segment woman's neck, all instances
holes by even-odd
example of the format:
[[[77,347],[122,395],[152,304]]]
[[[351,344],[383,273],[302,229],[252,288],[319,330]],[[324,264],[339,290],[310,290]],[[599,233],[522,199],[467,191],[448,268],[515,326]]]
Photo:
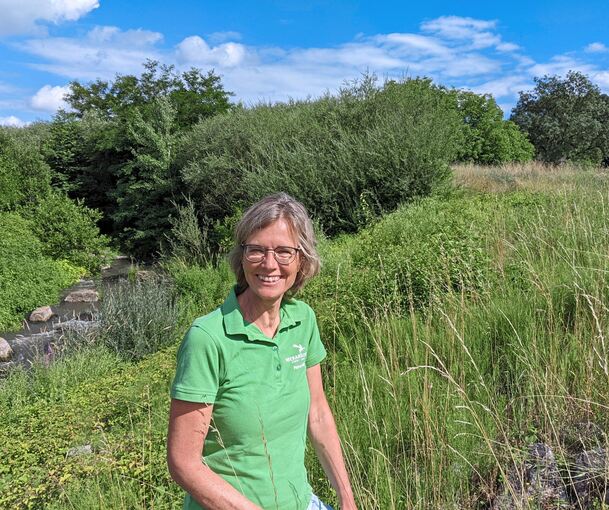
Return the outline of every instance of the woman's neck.
[[[265,301],[260,299],[248,288],[236,297],[238,301],[243,317],[246,321],[255,324],[266,337],[273,338],[279,326],[280,320],[280,313],[281,299],[274,301]]]

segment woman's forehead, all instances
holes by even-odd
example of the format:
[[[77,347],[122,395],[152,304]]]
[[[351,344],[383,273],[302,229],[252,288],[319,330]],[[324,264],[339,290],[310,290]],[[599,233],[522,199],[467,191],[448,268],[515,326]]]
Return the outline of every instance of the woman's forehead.
[[[246,244],[260,244],[263,242],[274,241],[278,245],[286,244],[287,245],[291,245],[298,242],[298,235],[291,223],[284,218],[280,218],[252,232],[246,240]]]

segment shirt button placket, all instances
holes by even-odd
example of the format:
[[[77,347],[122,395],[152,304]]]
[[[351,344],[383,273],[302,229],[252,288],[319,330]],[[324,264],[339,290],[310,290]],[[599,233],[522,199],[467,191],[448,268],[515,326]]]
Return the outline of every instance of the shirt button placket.
[[[281,368],[281,363],[278,346],[274,345],[276,346],[273,346],[273,351],[275,352],[276,356],[275,355],[276,363],[276,367],[275,365],[276,371],[276,376],[279,378],[282,367]]]

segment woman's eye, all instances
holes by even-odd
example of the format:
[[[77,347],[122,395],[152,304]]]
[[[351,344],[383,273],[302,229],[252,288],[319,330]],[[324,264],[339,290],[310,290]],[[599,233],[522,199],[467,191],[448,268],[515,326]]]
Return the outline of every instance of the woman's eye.
[[[286,249],[278,249],[275,251],[278,257],[287,258],[291,257],[292,253],[290,250]]]
[[[256,256],[264,256],[265,252],[263,249],[259,248],[250,248],[249,251],[250,254]]]

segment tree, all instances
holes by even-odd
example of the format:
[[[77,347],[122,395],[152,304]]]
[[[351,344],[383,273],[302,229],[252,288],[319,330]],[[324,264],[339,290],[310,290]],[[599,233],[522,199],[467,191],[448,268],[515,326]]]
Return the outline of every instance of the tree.
[[[211,70],[205,74],[199,69],[193,68],[180,74],[176,72],[174,66],[161,64],[157,61],[147,60],[143,65],[145,69],[141,76],[127,75],[117,75],[114,82],[99,80],[84,85],[77,81],[70,82],[71,89],[66,99],[75,117],[82,118],[86,113],[95,112],[104,119],[128,118],[135,111],[141,111],[150,107],[155,99],[166,97],[176,110],[176,124],[181,129],[189,127],[204,118],[227,111],[230,107],[229,99],[233,94],[223,89],[220,78]]]
[[[112,193],[119,206],[113,215],[119,240],[134,255],[143,258],[155,253],[159,248],[159,240],[163,240],[163,234],[171,229],[171,214],[176,212],[174,203],[179,199],[174,195],[178,175],[173,166],[177,141],[175,125],[176,110],[165,96],[154,100],[146,118],[138,110],[128,124],[128,133],[133,159],[118,170],[116,190]]]
[[[579,72],[570,71],[564,79],[559,76],[545,76],[541,78],[535,78],[535,86],[533,90],[520,92],[518,103],[512,111],[511,120],[527,133],[536,150],[538,158],[544,161],[555,163],[567,161],[578,161],[598,164],[609,159],[609,96],[605,95],[587,76]]]
[[[448,93],[452,98],[457,109],[463,120],[463,131],[464,139],[458,160],[486,164],[497,164],[512,161],[527,161],[532,159],[534,150],[532,145],[514,123],[503,119],[503,113],[490,94],[479,95],[469,91],[459,90],[452,90]]]
[[[88,206],[100,210],[104,216],[99,225],[103,232],[118,237],[124,250],[142,257],[149,257],[155,254],[163,237],[159,232],[169,229],[169,217],[175,210],[170,201],[180,202],[181,198],[172,196],[171,191],[181,185],[180,175],[170,169],[174,155],[173,146],[179,134],[189,130],[199,121],[231,109],[229,100],[232,93],[225,91],[218,76],[212,70],[206,73],[194,68],[179,74],[174,67],[147,60],[142,75],[117,75],[114,81],[97,80],[87,85],[72,81],[70,93],[65,97],[70,107],[70,112],[60,112],[54,120],[45,149],[46,159],[54,171],[53,181],[75,198],[82,198]]]

